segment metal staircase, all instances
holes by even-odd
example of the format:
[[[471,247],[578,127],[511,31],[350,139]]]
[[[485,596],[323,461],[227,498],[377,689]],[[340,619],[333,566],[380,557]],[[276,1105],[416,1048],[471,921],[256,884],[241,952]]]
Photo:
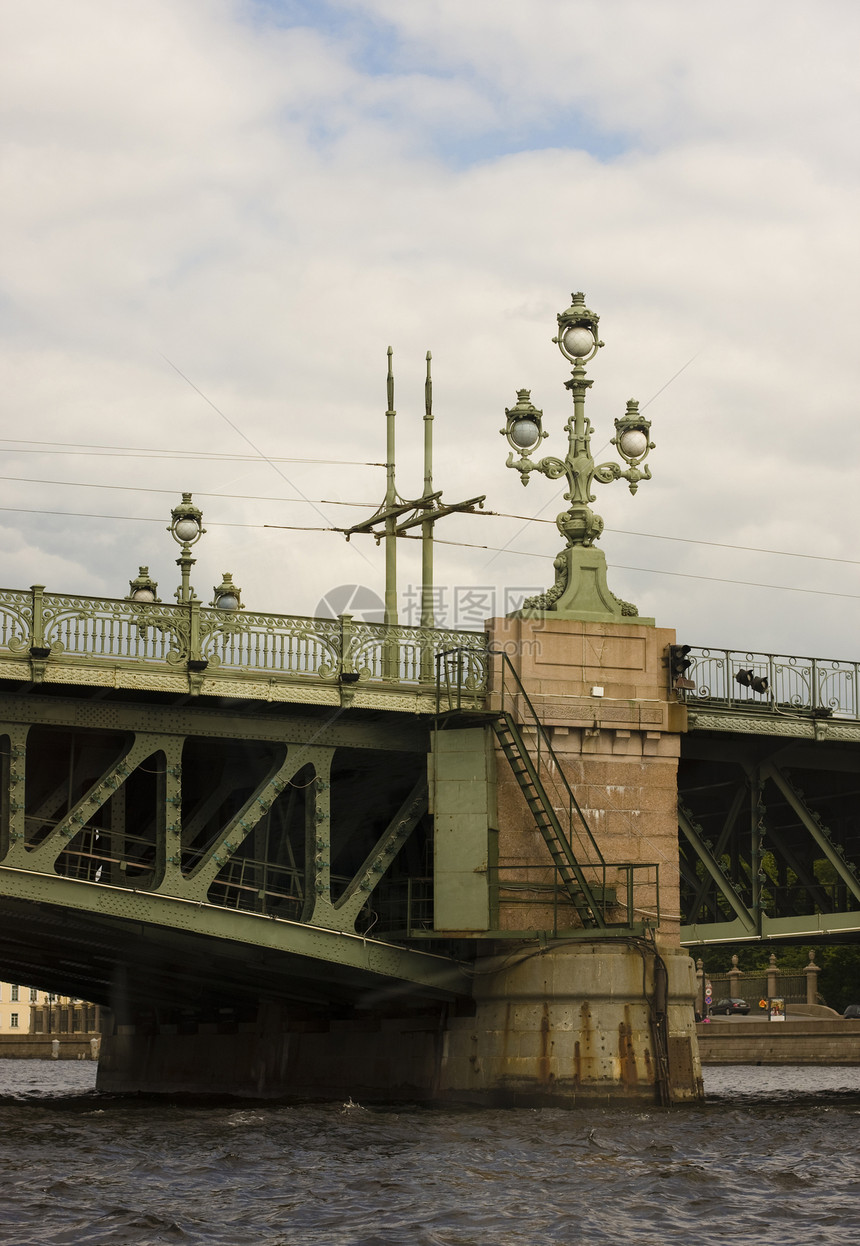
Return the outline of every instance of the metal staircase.
[[[521,789],[536,824],[541,831],[565,890],[586,928],[604,929],[607,924],[602,908],[574,854],[570,841],[572,837],[570,826],[566,834],[512,714],[505,711],[493,722],[493,729]],[[559,766],[558,774],[564,776]]]
[[[477,711],[470,701],[475,680],[470,665],[473,656],[457,648],[437,655],[437,715],[441,720],[450,715],[478,716],[491,725],[553,860],[560,886],[575,908],[584,928],[598,930],[633,929],[637,924],[634,902],[634,877],[657,880],[657,865],[606,862],[553,749],[549,733],[537,713],[511,661],[504,652],[489,650],[489,658],[501,661],[492,685],[493,708]],[[609,921],[607,916],[609,909],[626,911],[624,921]],[[626,895],[618,896],[618,881],[622,881]],[[655,918],[659,925],[659,901]]]

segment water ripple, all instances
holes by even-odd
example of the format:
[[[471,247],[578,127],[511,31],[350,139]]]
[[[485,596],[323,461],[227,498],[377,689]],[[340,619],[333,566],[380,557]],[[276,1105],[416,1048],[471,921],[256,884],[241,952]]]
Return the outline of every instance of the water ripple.
[[[0,1242],[24,1246],[151,1246],[166,1242],[192,1246],[534,1246],[544,1243],[629,1243],[633,1246],[722,1246],[728,1237],[767,1246],[853,1246],[860,1232],[858,1120],[860,1113],[860,1069],[774,1070],[742,1068],[708,1070],[709,1101],[703,1108],[639,1111],[593,1108],[577,1111],[482,1111],[373,1108],[354,1103],[297,1107],[182,1103],[94,1095],[89,1064],[0,1061]]]

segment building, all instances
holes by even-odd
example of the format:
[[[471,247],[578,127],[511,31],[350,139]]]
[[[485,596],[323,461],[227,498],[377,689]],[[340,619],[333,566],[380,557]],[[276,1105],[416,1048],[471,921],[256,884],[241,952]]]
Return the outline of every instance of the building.
[[[97,1006],[71,997],[62,996],[18,984],[2,981],[0,985],[0,1038],[24,1034],[46,1035],[90,1035],[98,1032],[99,1010]]]

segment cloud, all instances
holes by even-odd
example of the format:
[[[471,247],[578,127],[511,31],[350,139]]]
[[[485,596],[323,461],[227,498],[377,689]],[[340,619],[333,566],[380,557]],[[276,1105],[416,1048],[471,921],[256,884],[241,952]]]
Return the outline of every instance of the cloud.
[[[424,354],[433,350],[436,406],[435,485],[448,501],[486,491],[491,510],[552,518],[563,506],[558,485],[536,477],[526,491],[504,466],[503,412],[524,384],[545,412],[549,454],[564,451],[565,364],[550,340],[572,289],[584,288],[607,345],[590,367],[595,451],[607,443],[628,396],[651,399],[654,477],[631,499],[623,485],[597,487],[613,588],[691,642],[851,656],[858,614],[854,594],[856,399],[857,170],[852,129],[858,94],[850,58],[854,6],[723,5],[547,3],[291,4],[158,0],[133,11],[99,0],[36,0],[8,11],[0,70],[7,118],[1,217],[11,245],[0,298],[3,465],[7,506],[138,518],[105,520],[4,513],[26,539],[0,548],[0,580],[10,587],[45,581],[54,590],[118,594],[147,561],[169,599],[176,552],[165,529],[173,497],[192,489],[209,528],[197,550],[201,597],[231,569],[250,608],[306,613],[337,583],[382,584],[382,557],[371,541],[262,525],[342,526],[368,514],[330,501],[380,502],[384,440],[386,346],[395,347],[399,489],[420,493]],[[559,538],[550,525],[465,516],[440,523],[439,538],[495,547],[487,551],[438,545],[437,584],[492,587],[546,587]],[[622,530],[843,558],[832,563],[622,535]],[[22,443],[22,437],[106,447],[153,447],[164,457],[96,456]],[[420,576],[417,547],[405,541],[399,559],[404,586]],[[792,585],[806,593],[727,585],[725,579]],[[341,463],[271,463],[275,459],[345,460]],[[191,460],[196,451],[245,457]]]

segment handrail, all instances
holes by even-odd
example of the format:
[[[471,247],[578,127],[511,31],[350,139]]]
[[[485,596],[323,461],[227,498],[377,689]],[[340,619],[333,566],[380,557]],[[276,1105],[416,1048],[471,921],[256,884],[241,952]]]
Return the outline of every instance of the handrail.
[[[560,783],[567,801],[569,832],[565,842],[569,851],[571,872],[581,884],[586,903],[596,918],[599,926],[612,930],[605,923],[606,909],[616,907],[626,910],[628,928],[638,924],[660,926],[659,866],[655,863],[610,862],[606,861],[572,789],[546,729],[507,654],[503,651],[489,648],[487,657],[502,657],[502,676],[499,687],[489,687],[484,714],[492,712],[494,718],[508,720],[510,734],[517,737],[523,761],[528,763],[542,788],[545,779],[557,787]],[[463,695],[464,653],[454,648],[436,654],[437,682],[436,713],[441,721],[449,714],[476,708]],[[506,685],[506,671],[513,677],[514,690],[509,697],[518,696],[527,708],[534,726],[536,740],[535,759],[531,757],[523,739],[517,715],[505,709],[508,692]],[[639,878],[638,885],[652,888],[654,895],[647,908],[637,908],[633,894]],[[617,871],[624,898],[613,902],[607,898],[614,887],[608,887],[608,871]],[[584,830],[587,848],[583,848],[583,836],[578,836],[582,860],[575,856],[572,841],[576,821]],[[553,806],[550,811],[556,826],[563,831]],[[589,885],[582,872],[588,871],[596,880]],[[592,889],[599,886],[601,894],[599,900]],[[559,877],[559,864],[556,860],[555,869]],[[566,889],[562,876],[562,889]]]
[[[25,590],[0,589],[0,662],[27,659],[42,663],[62,662],[92,666],[131,664],[146,671],[194,672],[236,677],[249,673],[275,678],[405,686],[428,691],[433,687],[433,654],[454,645],[471,655],[470,680],[472,700],[480,702],[486,683],[487,640],[485,633],[359,622],[347,614],[330,619],[252,612],[231,612],[203,606],[196,599],[184,604],[108,599],[46,592],[41,585]]]
[[[860,662],[692,646],[685,653],[690,662],[684,676],[693,684],[693,688],[676,690],[681,699],[691,708],[701,705],[775,715],[803,715],[860,720]],[[761,691],[750,683],[737,681],[738,672],[751,672]]]
[[[508,671],[513,678],[517,693],[522,698],[530,713],[537,734],[538,742],[536,763],[539,774],[542,768],[541,743],[553,767],[551,772],[552,780],[557,785],[559,778],[568,802],[569,821],[571,836],[573,832],[574,810],[586,834],[589,845],[598,861],[589,863],[604,866],[606,862],[574,793],[569,784],[563,768],[554,750],[548,733],[507,654],[502,651],[490,648],[488,652],[490,657],[502,657],[502,677],[500,691],[502,712],[505,708],[505,675]]]

